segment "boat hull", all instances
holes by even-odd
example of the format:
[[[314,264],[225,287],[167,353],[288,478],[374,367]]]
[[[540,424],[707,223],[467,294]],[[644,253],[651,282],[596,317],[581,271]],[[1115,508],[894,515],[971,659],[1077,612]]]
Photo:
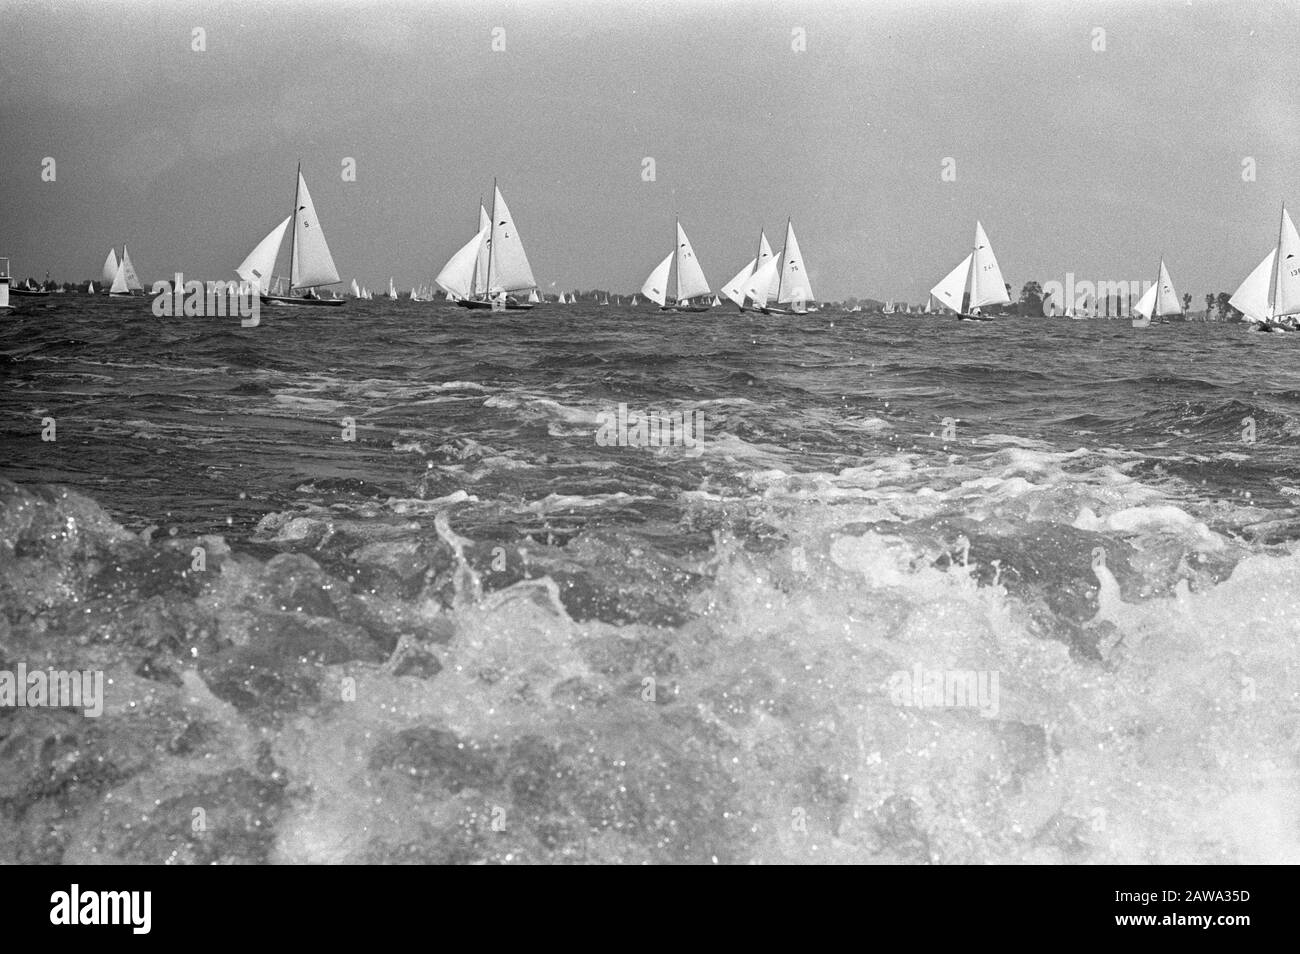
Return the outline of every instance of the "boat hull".
[[[484,310],[492,310],[493,302],[489,300],[477,299],[459,299],[456,304],[469,309]],[[505,310],[530,310],[536,306],[532,303],[520,302],[509,300],[505,303]]]
[[[711,310],[711,306],[705,305],[693,305],[687,306],[671,305],[660,306],[660,311],[669,312],[680,312],[685,313],[706,312]]]
[[[340,307],[345,303],[345,299],[329,299],[289,296],[269,295],[263,295],[259,297],[263,304],[299,307]]]
[[[9,291],[11,297],[46,297],[51,294],[50,291],[26,289],[18,287],[10,286]]]
[[[970,314],[960,314],[956,317],[958,321],[988,322],[995,321],[991,316],[987,316]]]

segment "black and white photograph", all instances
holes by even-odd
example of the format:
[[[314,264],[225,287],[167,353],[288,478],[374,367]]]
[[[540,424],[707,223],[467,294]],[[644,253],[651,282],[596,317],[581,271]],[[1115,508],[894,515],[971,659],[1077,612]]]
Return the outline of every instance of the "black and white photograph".
[[[0,4],[0,865],[501,865],[1274,866],[1300,863],[1300,34],[1297,0],[488,0],[3,0]],[[1095,913],[1238,931],[1245,881],[1117,876]],[[40,919],[76,926],[146,916],[95,895],[113,884],[67,875]]]

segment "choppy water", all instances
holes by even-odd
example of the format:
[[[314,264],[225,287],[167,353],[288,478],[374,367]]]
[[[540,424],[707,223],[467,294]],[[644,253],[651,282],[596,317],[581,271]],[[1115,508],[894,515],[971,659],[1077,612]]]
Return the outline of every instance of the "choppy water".
[[[0,861],[652,861],[1107,862],[1300,861],[1300,658],[1300,337],[1254,335],[1234,326],[1016,320],[981,326],[917,317],[694,315],[578,304],[496,315],[431,304],[352,303],[338,314],[268,311],[256,330],[228,321],[153,318],[146,305],[68,296],[3,320],[0,355],[0,493],[0,667],[104,668],[110,683],[102,719],[64,710],[0,709]],[[617,407],[704,414],[700,448],[601,446],[596,415]],[[979,706],[908,706],[912,673],[972,670],[996,695]]]

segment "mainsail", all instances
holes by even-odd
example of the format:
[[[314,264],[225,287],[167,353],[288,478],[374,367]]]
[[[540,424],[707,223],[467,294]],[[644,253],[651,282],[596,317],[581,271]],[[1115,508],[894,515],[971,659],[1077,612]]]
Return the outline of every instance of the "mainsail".
[[[495,191],[487,285],[487,291],[491,295],[532,289],[537,285],[527,258],[522,241],[501,192],[498,187]]]
[[[252,251],[236,269],[236,273],[244,280],[251,283],[256,283],[260,294],[269,294],[271,280],[274,270],[275,261],[291,218],[287,217],[270,232]],[[354,280],[352,293],[356,294],[356,284]]]
[[[290,280],[292,288],[309,288],[332,284],[340,280],[316,213],[305,179],[299,169],[296,204],[293,217],[293,246],[291,250],[291,271]]]
[[[710,294],[710,288],[688,238],[678,221],[677,226],[677,244],[674,252],[676,271],[676,302],[682,302],[700,295]]]
[[[1001,271],[981,223],[977,221],[977,225],[972,276],[969,288],[970,301],[968,307],[972,309],[992,304],[1004,304],[1010,302]]]
[[[788,220],[785,247],[782,254],[782,262],[777,303],[802,303],[815,300],[792,225]]]
[[[130,260],[128,251],[126,245],[124,245],[121,260],[119,264],[119,269],[123,276],[127,288],[131,291],[142,291],[143,287]]]

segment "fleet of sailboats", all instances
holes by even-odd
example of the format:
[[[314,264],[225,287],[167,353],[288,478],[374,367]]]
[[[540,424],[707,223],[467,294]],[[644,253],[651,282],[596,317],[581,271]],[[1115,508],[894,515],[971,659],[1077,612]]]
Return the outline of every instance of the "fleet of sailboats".
[[[446,300],[469,308],[528,309],[544,303],[517,228],[500,188],[494,183],[491,215],[480,201],[478,232],[448,260],[434,281]],[[235,270],[240,277],[256,285],[264,303],[339,306],[343,297],[321,298],[317,291],[340,281],[299,164],[293,212],[266,235]],[[1281,211],[1276,244],[1245,279],[1228,301],[1254,327],[1263,331],[1295,331],[1300,324],[1300,236],[1284,204]],[[775,254],[761,228],[755,255],[719,291],[743,312],[750,309],[767,314],[788,314],[816,310],[810,281],[791,220],[787,219],[785,243]],[[928,294],[924,306],[884,304],[884,313],[934,314],[944,310],[962,320],[989,321],[982,309],[1011,301],[997,258],[981,222],[977,221],[972,249]],[[678,219],[674,249],[653,269],[638,293],[626,300],[615,295],[615,303],[639,307],[642,295],[666,311],[705,312],[723,302],[712,290],[687,234]],[[1162,257],[1155,278],[1130,310],[1132,327],[1141,328],[1187,315]],[[120,256],[110,247],[101,271],[101,292],[120,298],[144,291],[125,244]],[[1085,293],[1079,302],[1057,302],[1050,292],[1042,297],[1041,315],[1077,319],[1098,316],[1098,299]],[[276,260],[286,232],[290,232],[288,291],[271,284]],[[0,302],[7,307],[14,291],[7,274],[8,261],[1,258]],[[438,299],[433,286],[411,287],[409,301],[428,302]],[[1127,307],[1123,297],[1106,297],[1106,317],[1121,317]],[[353,277],[348,288],[352,299],[369,301],[374,296]],[[576,296],[559,291],[554,300],[560,304],[576,304]],[[592,300],[604,307],[612,302],[609,293],[597,293]],[[386,298],[398,301],[394,277],[390,277]],[[46,294],[31,281],[27,294]],[[86,292],[97,293],[92,281]]]

